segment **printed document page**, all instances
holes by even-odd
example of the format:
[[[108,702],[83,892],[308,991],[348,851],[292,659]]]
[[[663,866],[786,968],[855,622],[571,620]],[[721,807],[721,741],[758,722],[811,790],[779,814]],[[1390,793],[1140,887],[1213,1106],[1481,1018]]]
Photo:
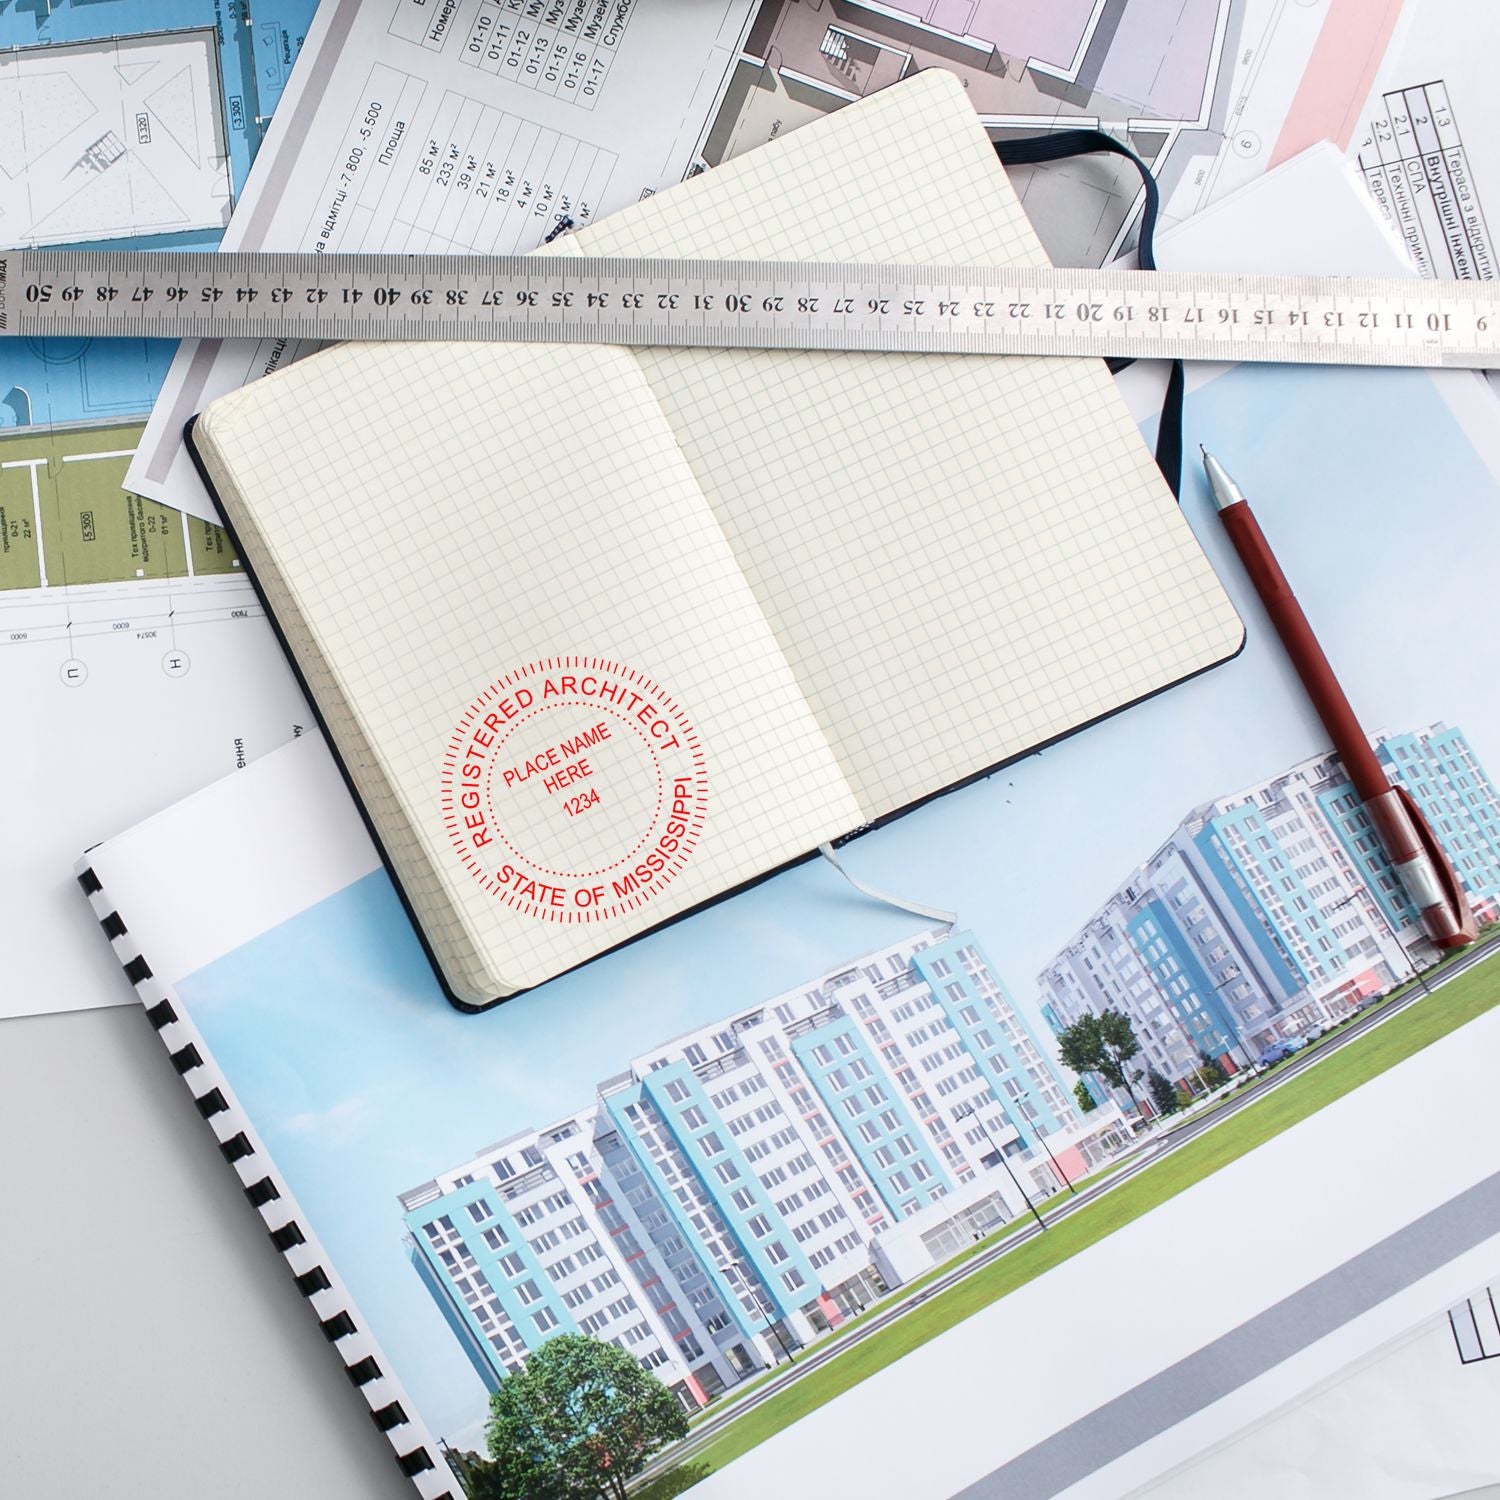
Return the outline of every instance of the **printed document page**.
[[[320,9],[274,125],[222,245],[227,250],[508,254],[534,250],[563,218],[581,226],[687,174],[747,23],[752,0],[505,0],[329,0]],[[281,340],[184,343],[173,364],[126,479],[127,487],[209,520],[217,517],[182,445],[182,426],[209,401],[311,349]]]
[[[122,478],[174,349],[164,339],[0,339],[0,723],[0,780],[6,812],[0,894],[8,938],[0,1018],[116,1005],[129,1001],[101,944],[80,939],[78,889],[69,871],[79,849],[281,745],[312,719],[223,531],[121,491]],[[211,0],[113,0],[109,5],[0,6],[0,246],[58,249],[88,245],[115,250],[212,250],[219,242],[312,19],[316,0],[256,0],[255,14]]]

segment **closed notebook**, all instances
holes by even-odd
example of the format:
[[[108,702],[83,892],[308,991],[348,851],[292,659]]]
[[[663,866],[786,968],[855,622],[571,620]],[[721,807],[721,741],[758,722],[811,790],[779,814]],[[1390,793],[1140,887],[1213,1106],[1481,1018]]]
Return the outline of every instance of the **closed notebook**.
[[[472,1006],[530,987],[776,868],[1229,657],[1243,630],[1097,360],[541,346],[385,344],[335,347],[214,403],[195,421],[191,441],[453,999]],[[928,71],[557,243],[550,253],[997,264],[1041,262],[1043,254],[957,80]]]

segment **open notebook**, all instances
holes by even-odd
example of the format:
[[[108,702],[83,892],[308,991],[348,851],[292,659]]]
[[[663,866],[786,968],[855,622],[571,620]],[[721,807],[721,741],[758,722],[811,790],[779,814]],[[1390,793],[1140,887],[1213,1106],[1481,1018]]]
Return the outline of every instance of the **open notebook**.
[[[452,995],[470,1006],[532,986],[726,891],[1234,654],[1243,630],[1098,361],[394,343],[334,348],[212,404],[193,426],[192,443]],[[1040,260],[1043,255],[958,81],[936,70],[922,74],[557,243],[554,253],[993,263]]]

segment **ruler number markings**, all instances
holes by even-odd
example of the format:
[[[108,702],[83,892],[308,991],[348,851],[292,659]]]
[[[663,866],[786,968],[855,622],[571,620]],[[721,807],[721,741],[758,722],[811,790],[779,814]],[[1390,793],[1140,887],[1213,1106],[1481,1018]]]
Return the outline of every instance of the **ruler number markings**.
[[[1015,268],[803,265],[547,257],[436,257],[24,251],[0,254],[0,334],[118,336],[488,338],[703,345],[1040,353],[1083,353],[1485,367],[1500,365],[1500,290],[1487,283],[1208,275]]]

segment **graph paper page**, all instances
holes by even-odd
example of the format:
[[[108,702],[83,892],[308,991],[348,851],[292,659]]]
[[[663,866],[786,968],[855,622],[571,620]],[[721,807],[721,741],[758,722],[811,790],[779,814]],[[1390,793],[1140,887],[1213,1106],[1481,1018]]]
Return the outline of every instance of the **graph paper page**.
[[[659,350],[638,357],[869,818],[879,817],[1234,654],[1242,628],[1098,360],[827,353]],[[932,69],[570,237],[578,253],[985,264],[1043,263],[1044,255],[956,78]]]
[[[196,443],[427,934],[461,997],[476,1002],[537,983],[856,826],[860,810],[633,356],[611,348],[380,344],[331,349],[213,404],[200,422]],[[676,831],[674,779],[702,825]],[[669,866],[685,843],[692,848],[677,874]],[[474,763],[472,806],[462,767]],[[660,850],[672,880],[650,864]]]

